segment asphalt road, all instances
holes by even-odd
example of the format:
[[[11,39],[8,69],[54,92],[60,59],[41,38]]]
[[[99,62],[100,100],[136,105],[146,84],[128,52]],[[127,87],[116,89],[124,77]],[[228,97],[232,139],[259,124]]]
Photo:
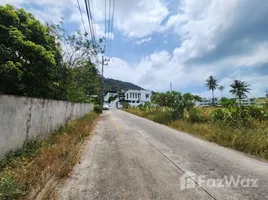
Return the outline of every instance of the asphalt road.
[[[76,166],[72,175],[60,188],[57,195],[61,199],[139,199],[162,199],[166,200],[173,199],[187,200],[198,199],[224,199],[228,200],[237,199],[255,199],[257,200],[268,199],[268,163],[263,161],[252,158],[240,153],[202,140],[159,124],[150,121],[116,109],[104,112],[95,129],[94,134],[85,149],[82,158],[81,163]]]

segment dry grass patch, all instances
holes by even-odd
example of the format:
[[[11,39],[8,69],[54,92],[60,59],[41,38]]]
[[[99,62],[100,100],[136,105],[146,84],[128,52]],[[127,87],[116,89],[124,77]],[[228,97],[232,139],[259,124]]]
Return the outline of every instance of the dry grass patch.
[[[96,113],[91,113],[80,119],[72,122],[51,135],[48,139],[27,144],[19,151],[9,154],[7,157],[0,161],[0,199],[25,199],[32,191],[38,192],[51,177],[54,176],[59,179],[68,176],[79,159],[80,157],[79,151],[82,143],[90,134],[94,122],[97,117]]]

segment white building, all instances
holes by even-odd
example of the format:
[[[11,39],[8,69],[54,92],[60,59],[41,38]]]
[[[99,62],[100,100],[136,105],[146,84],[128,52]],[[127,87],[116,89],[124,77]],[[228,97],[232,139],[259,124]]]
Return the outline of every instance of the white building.
[[[152,92],[147,90],[129,90],[125,92],[125,101],[126,101],[132,106],[137,106],[146,102],[150,102],[152,94]]]
[[[207,106],[211,106],[213,103],[212,98],[202,98],[202,100],[200,101],[195,102],[196,106],[201,107]],[[218,105],[220,101],[220,98],[214,98],[214,105]]]
[[[200,107],[209,106],[213,105],[212,98],[201,98],[203,99],[199,102],[195,102],[196,106]],[[245,98],[247,99],[242,99],[241,101],[241,105],[248,106],[256,103],[256,99],[252,98]],[[214,98],[214,105],[219,105],[221,100],[221,98]],[[240,100],[236,98],[232,98],[235,99],[237,103],[240,103]]]

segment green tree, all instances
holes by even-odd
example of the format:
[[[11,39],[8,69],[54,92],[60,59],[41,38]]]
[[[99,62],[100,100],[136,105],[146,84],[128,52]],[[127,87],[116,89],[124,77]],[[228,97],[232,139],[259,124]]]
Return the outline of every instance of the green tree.
[[[189,93],[182,94],[182,93],[174,91],[170,92],[169,91],[165,93],[156,93],[153,95],[151,100],[153,104],[157,104],[156,105],[170,108],[171,111],[174,119],[182,118],[184,114],[184,113],[187,109],[189,111],[194,105],[194,103],[198,98],[199,100],[198,96],[193,95]]]
[[[209,76],[207,80],[206,81],[205,85],[207,89],[212,91],[212,102],[213,106],[215,105],[214,102],[215,98],[214,100],[214,90],[216,90],[218,86],[218,85],[217,81],[218,82],[216,78],[212,76]]]
[[[222,94],[222,93],[225,88],[224,86],[219,86],[218,89],[221,93],[221,99],[223,97]]]
[[[22,9],[16,9],[10,5],[0,6],[0,88],[0,93],[23,95],[37,97],[54,98],[60,94],[59,90],[62,86],[63,83],[60,79],[61,74],[65,67],[60,64],[62,60],[60,48],[50,30],[47,26],[44,26],[30,14]]]
[[[231,94],[235,96],[239,99],[240,104],[241,106],[241,100],[242,98],[246,98],[247,97],[246,93],[249,93],[250,89],[249,86],[251,86],[244,81],[238,80],[234,80],[234,81],[230,86],[232,89],[230,91]]]
[[[68,100],[75,102],[88,102],[92,100],[92,98],[100,93],[100,77],[99,73],[94,64],[89,61],[80,61],[82,62],[78,63],[76,67],[72,69],[72,79],[69,86],[68,91]]]

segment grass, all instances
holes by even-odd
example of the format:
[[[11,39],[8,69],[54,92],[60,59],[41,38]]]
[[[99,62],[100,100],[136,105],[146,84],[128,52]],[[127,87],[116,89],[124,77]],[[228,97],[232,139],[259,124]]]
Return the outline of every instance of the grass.
[[[60,179],[68,176],[72,170],[74,165],[77,163],[80,157],[79,151],[84,140],[89,136],[93,126],[93,124],[98,115],[92,112],[80,119],[69,123],[66,126],[55,132],[47,139],[42,141],[38,141],[26,144],[21,150],[11,153],[6,157],[0,161],[0,199],[24,199],[33,191],[37,191],[43,187],[50,177],[54,176],[58,179]]]
[[[220,145],[234,149],[251,155],[257,156],[261,158],[268,159],[268,121],[259,122],[252,128],[239,128],[220,123],[208,122],[210,121],[194,123],[186,120],[173,120],[169,117],[167,113],[159,111],[148,111],[131,108],[129,109],[123,109],[126,111],[139,116],[149,119],[158,123],[167,125],[175,129],[186,132],[209,141],[214,142]],[[211,112],[211,110],[204,110],[204,115],[208,115],[208,112]]]

